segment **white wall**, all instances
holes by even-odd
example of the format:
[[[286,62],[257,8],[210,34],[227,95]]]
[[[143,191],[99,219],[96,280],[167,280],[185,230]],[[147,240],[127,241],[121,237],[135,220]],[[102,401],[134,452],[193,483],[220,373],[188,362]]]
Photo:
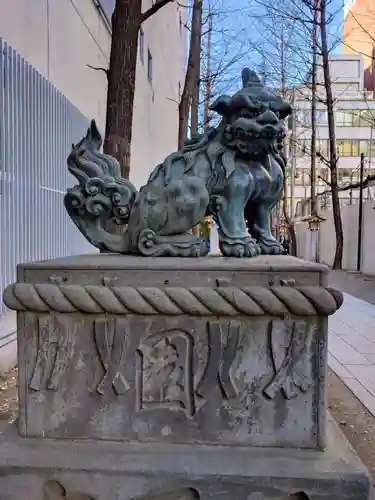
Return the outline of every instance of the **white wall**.
[[[366,274],[370,274],[375,275],[375,226],[374,222],[375,220],[375,216],[374,203],[367,203],[364,205],[364,209],[363,218],[364,218],[363,225],[362,253],[362,272]]]
[[[354,203],[356,204],[343,206],[341,209],[344,239],[344,247],[342,267],[347,270],[357,270],[358,228],[358,203]],[[375,275],[375,211],[373,202],[368,202],[363,204],[363,219],[362,242],[361,271],[362,273]],[[319,239],[319,246],[320,262],[332,266],[336,245],[332,208],[319,214],[326,218],[325,222],[321,224]],[[310,241],[310,234],[308,230],[307,223],[300,221],[296,223],[296,231],[298,256],[307,260],[311,260]]]
[[[105,72],[92,70],[87,65],[108,68],[110,55],[111,33],[108,25],[97,9],[95,0],[0,0],[0,36],[30,64],[42,74],[88,118],[95,118],[101,130],[105,128],[107,82]],[[138,188],[146,182],[153,167],[177,148],[179,84],[183,87],[185,70],[187,33],[185,28],[188,10],[174,2],[164,7],[144,24],[145,44],[145,57],[142,65],[138,52],[133,126],[132,157],[130,178]],[[12,364],[16,354],[14,339],[15,315],[10,313],[0,317],[0,372]],[[149,48],[153,59],[152,83],[147,80],[147,53]],[[152,0],[143,0],[143,11],[152,6]]]
[[[96,7],[94,0],[0,0],[0,36],[14,48],[17,52],[50,81],[88,118],[95,118],[101,130],[105,129],[105,117],[107,84],[105,72],[92,70],[86,65],[107,68],[109,64],[111,36],[108,26]],[[143,24],[145,39],[145,56],[143,65],[138,54],[133,125],[131,180],[139,187],[146,182],[153,167],[177,147],[179,83],[183,86],[185,70],[187,33],[185,27],[188,10],[174,2],[164,7]],[[153,72],[152,85],[147,78],[147,52],[149,48],[153,59]],[[147,10],[152,4],[152,0],[143,0],[143,11]],[[180,14],[183,28],[180,34]]]
[[[106,77],[104,73],[95,71],[87,67],[87,63],[99,67],[107,67],[110,53],[110,33],[92,0],[0,0],[0,36],[14,48],[17,52],[50,81],[87,117],[94,117],[102,129],[105,123],[106,89]]]
[[[184,24],[188,13],[188,8],[178,8],[177,3],[169,3],[143,24],[144,36],[144,64],[138,59],[136,78],[136,91],[134,109],[134,121],[132,143],[132,155],[130,179],[138,188],[145,184],[152,169],[168,155],[176,150],[178,142],[178,116],[179,82],[183,89],[185,72],[186,52],[186,30],[184,26],[180,35],[180,13]],[[147,78],[147,52],[149,48],[153,59],[153,72],[152,85]],[[143,11],[151,6],[151,0],[143,0]]]

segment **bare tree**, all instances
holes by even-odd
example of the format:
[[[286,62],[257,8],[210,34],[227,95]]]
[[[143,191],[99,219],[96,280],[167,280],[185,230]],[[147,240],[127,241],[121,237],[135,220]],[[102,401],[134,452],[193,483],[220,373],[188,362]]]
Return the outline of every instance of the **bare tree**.
[[[228,6],[226,0],[208,0],[203,7],[202,25],[200,49],[200,62],[199,93],[193,94],[192,101],[190,127],[190,133],[193,135],[209,127],[217,124],[218,118],[209,111],[209,104],[219,95],[237,90],[238,82],[238,77],[242,69],[241,64],[248,64],[249,54],[249,46],[246,42],[243,28],[237,26],[238,15],[243,11],[236,6]]]
[[[332,265],[333,269],[341,269],[343,256],[343,232],[338,185],[337,166],[336,143],[334,111],[334,102],[332,90],[332,85],[330,72],[329,55],[326,24],[327,16],[326,12],[327,4],[326,0],[320,0],[320,30],[325,90],[326,94],[328,123],[329,147],[329,162],[331,185],[332,203],[336,241],[336,247],[333,264]]]
[[[135,90],[135,80],[139,33],[142,23],[150,18],[166,5],[175,0],[160,0],[156,2],[146,12],[142,13],[142,0],[117,0],[112,18],[112,37],[109,69],[106,72],[108,80],[106,127],[105,133],[104,152],[115,157],[120,163],[122,175],[128,179],[130,169],[133,109]]]
[[[244,34],[242,29],[237,29],[235,18],[241,10],[236,7],[229,7],[224,0],[210,0],[205,3],[201,0],[194,0],[191,17],[189,57],[184,87],[179,105],[179,148],[183,147],[184,139],[190,135],[195,135],[205,128],[211,126],[213,117],[209,111],[208,104],[213,101],[218,94],[229,92],[237,84],[239,71],[237,67],[249,53],[244,43]]]
[[[188,135],[188,128],[191,103],[194,95],[196,100],[199,92],[200,66],[200,56],[202,29],[203,0],[194,0],[193,4],[192,15],[190,39],[189,53],[184,85],[179,105],[179,120],[178,143],[179,151],[183,148],[185,139]],[[197,102],[196,108],[199,106]]]
[[[261,16],[258,11],[258,32],[263,35],[254,42],[254,50],[260,57],[259,66],[261,75],[269,87],[273,88],[285,98],[291,98],[295,91],[291,92],[291,87],[295,87],[297,82],[305,79],[311,62],[311,45],[308,41],[308,33],[303,24],[299,25],[291,21],[286,15],[274,10],[275,4],[262,2]],[[295,169],[288,165],[284,173],[284,189],[283,198],[278,209],[278,220],[284,219],[291,244],[291,253],[296,255],[297,251],[296,235],[294,230],[293,211],[288,205],[288,186],[291,192],[295,175]],[[293,16],[301,15],[299,10],[288,4],[289,13]],[[284,155],[289,156],[286,152],[287,144],[284,144]],[[296,144],[293,144],[292,151],[296,151]],[[296,116],[294,115],[291,120],[294,124]],[[292,195],[290,200],[292,204]]]
[[[305,61],[309,69],[307,77],[298,84],[291,85],[298,93],[302,90],[303,98],[310,102],[311,122],[311,142],[310,147],[311,169],[310,175],[311,195],[311,214],[316,215],[316,161],[317,157],[329,169],[332,188],[332,197],[334,221],[336,238],[336,250],[333,265],[335,269],[342,268],[343,238],[337,179],[337,160],[334,115],[334,107],[335,101],[332,90],[332,84],[330,72],[329,55],[331,49],[328,45],[328,28],[334,19],[335,13],[327,13],[327,7],[332,0],[286,0],[281,4],[273,4],[266,0],[252,0],[274,11],[277,15],[279,22],[288,26],[292,24],[295,30],[294,41],[313,40],[313,44],[304,50]],[[329,139],[329,149],[327,158],[316,148],[317,137],[316,119],[315,121],[317,101],[326,107],[328,117]],[[318,68],[322,69],[323,75],[323,89],[316,77]],[[301,63],[301,58],[298,54],[294,58],[296,62]],[[290,87],[291,75],[286,75]],[[301,51],[297,43],[296,50]],[[303,91],[309,89],[308,95]],[[302,67],[307,67],[303,63]]]

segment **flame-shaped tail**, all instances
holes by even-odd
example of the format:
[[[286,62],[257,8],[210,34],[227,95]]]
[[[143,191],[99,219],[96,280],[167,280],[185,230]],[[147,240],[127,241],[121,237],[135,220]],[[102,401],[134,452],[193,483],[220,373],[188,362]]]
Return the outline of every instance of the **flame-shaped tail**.
[[[120,226],[127,223],[136,197],[137,191],[131,182],[121,177],[119,162],[114,158],[100,152],[102,138],[93,119],[85,137],[75,145],[72,145],[72,150],[67,160],[69,172],[78,180],[79,184],[67,190],[64,199],[64,204],[69,215],[80,231],[91,244],[101,250],[108,250],[112,252],[126,253],[126,246],[124,235],[110,233],[107,229],[109,220]]]

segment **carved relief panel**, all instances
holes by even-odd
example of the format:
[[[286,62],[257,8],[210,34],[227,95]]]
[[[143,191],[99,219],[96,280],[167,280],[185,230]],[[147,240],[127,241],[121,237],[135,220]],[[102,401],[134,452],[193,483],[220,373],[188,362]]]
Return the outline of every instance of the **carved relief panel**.
[[[33,368],[28,376],[27,406],[31,410],[21,416],[26,435],[40,435],[54,437],[73,437],[157,441],[200,442],[248,445],[316,447],[322,439],[313,407],[324,396],[319,385],[319,320],[262,318],[242,318],[234,319],[119,316],[86,316],[82,322],[70,315],[38,315],[38,348],[34,357],[24,338],[25,355],[34,359]],[[43,405],[38,404],[43,394]],[[297,421],[304,423],[299,427]]]

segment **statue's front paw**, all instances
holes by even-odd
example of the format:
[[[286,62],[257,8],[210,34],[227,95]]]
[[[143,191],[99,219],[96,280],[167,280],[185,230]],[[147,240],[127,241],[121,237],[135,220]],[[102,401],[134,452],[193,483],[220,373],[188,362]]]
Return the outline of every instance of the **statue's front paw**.
[[[234,257],[238,258],[245,257],[254,257],[261,254],[261,249],[257,242],[253,238],[249,238],[242,241],[220,241],[219,246],[222,254],[227,257]]]
[[[275,242],[271,243],[259,242],[260,250],[261,248],[261,253],[265,255],[285,255],[287,252],[283,245],[275,240]]]

